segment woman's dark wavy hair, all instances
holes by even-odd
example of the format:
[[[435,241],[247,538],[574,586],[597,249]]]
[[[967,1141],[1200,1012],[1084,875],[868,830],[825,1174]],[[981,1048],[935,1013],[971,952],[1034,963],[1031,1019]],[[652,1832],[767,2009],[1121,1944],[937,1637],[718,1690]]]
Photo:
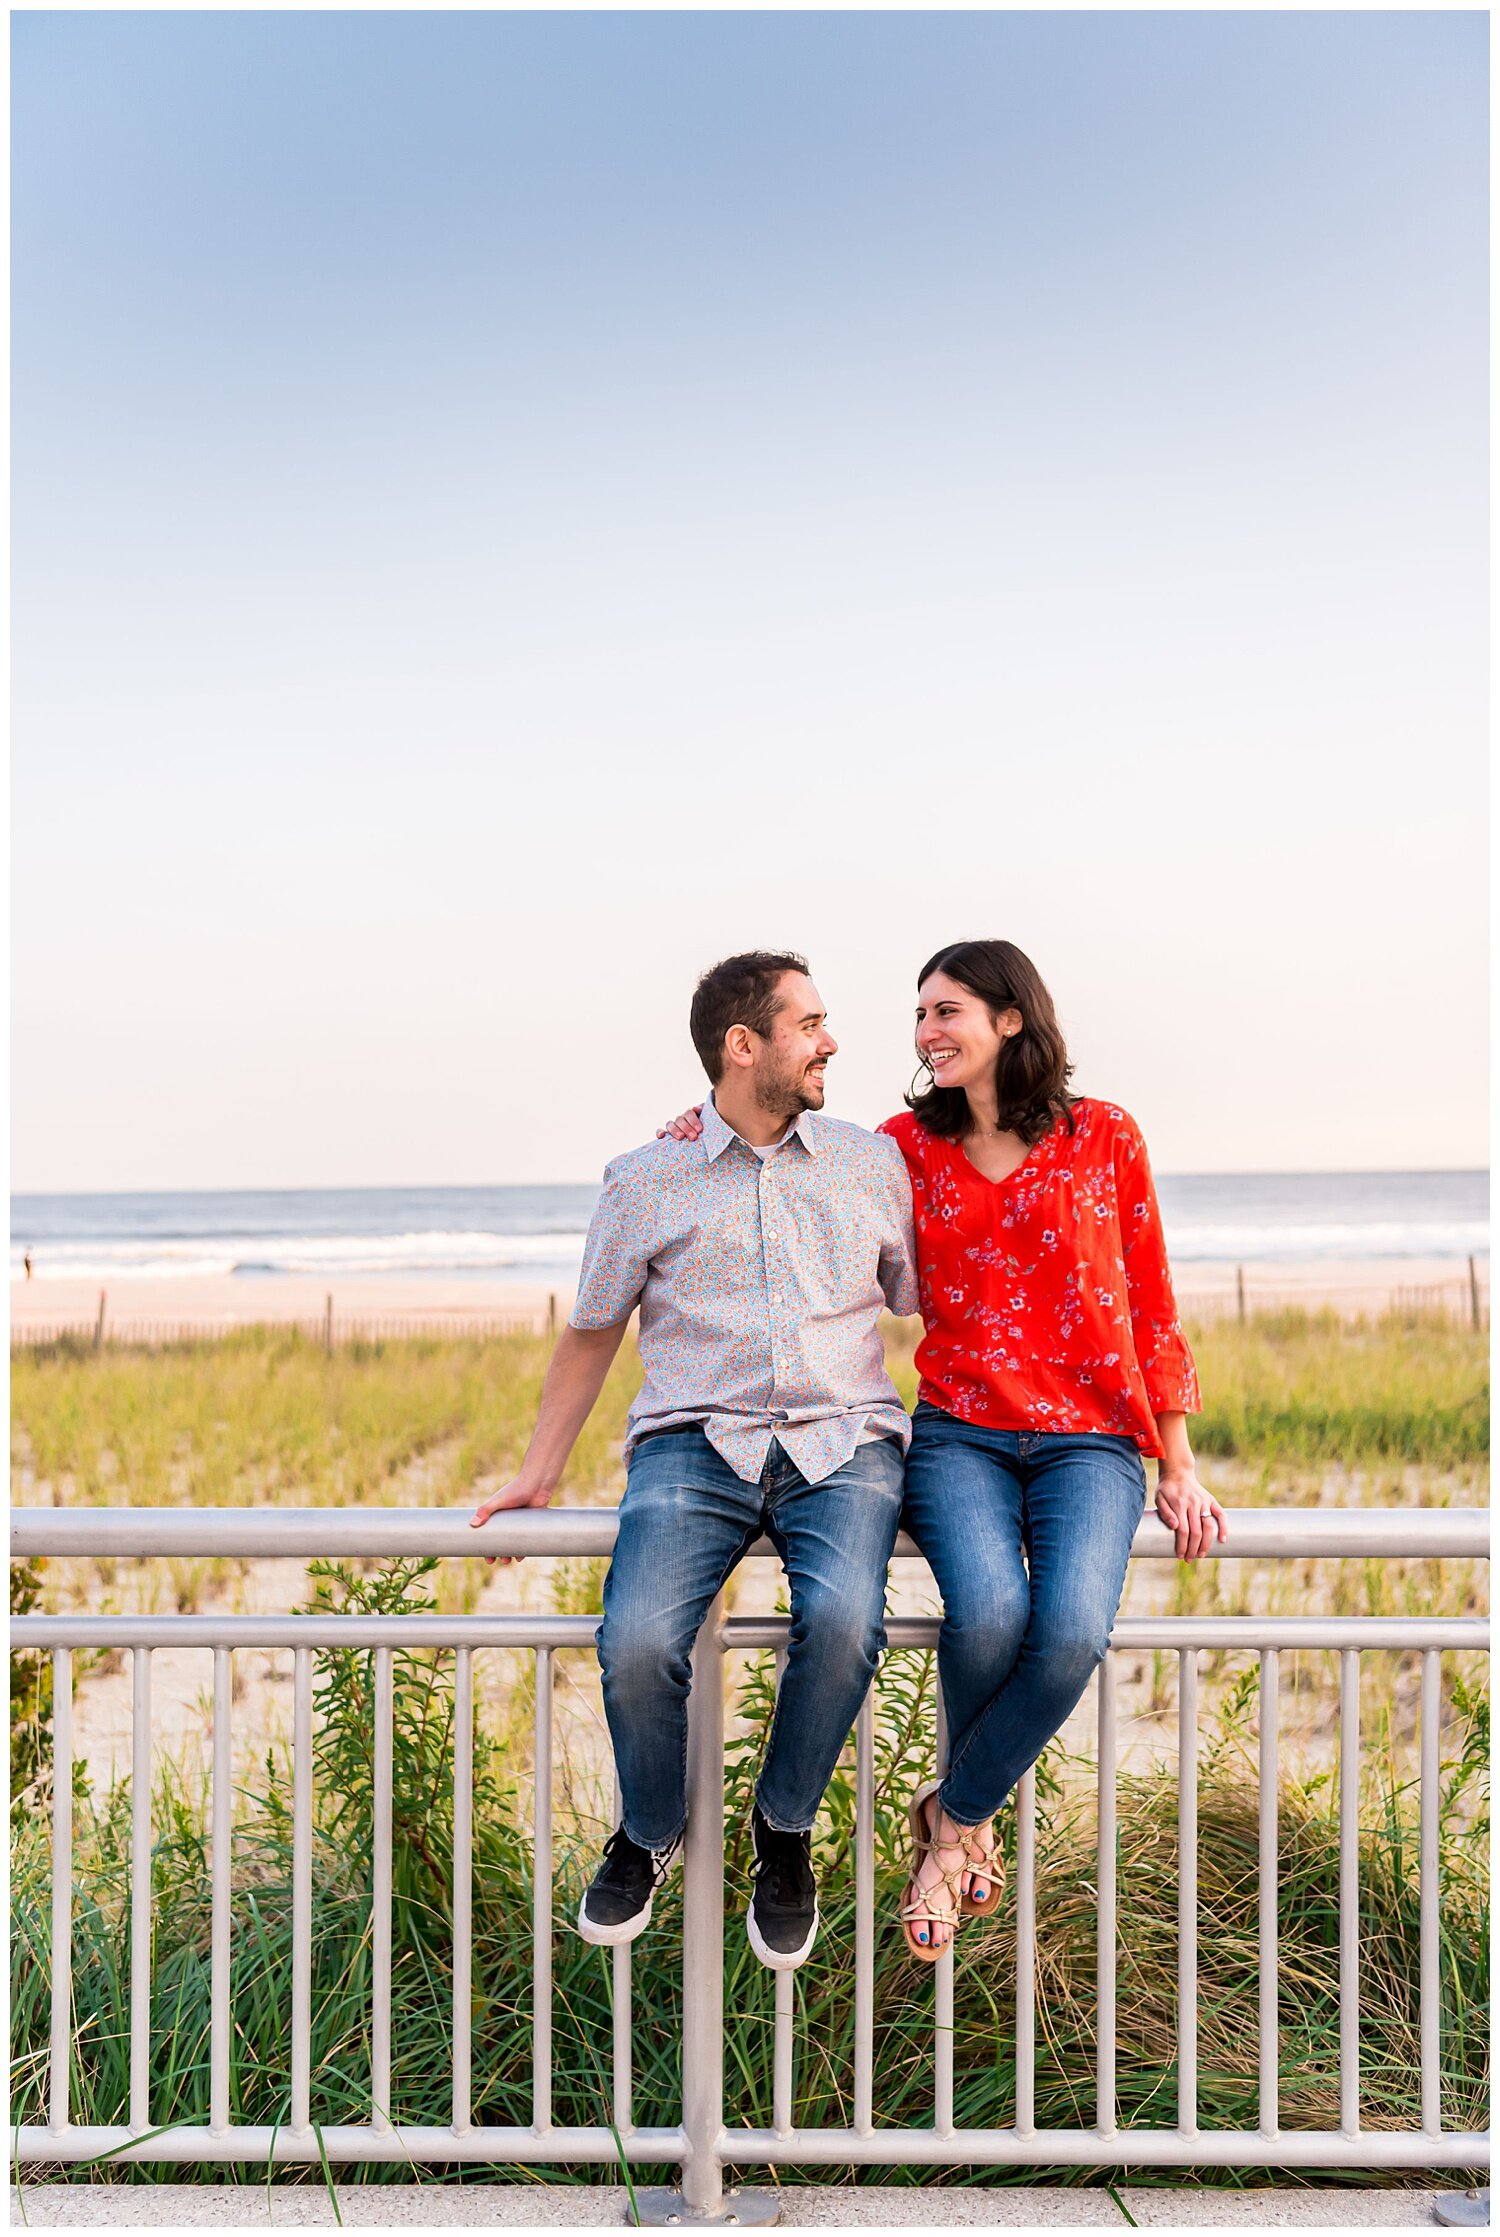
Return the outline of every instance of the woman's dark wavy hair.
[[[1014,944],[1003,940],[977,940],[954,943],[931,957],[918,974],[918,989],[936,971],[953,979],[984,1003],[994,1017],[1011,1008],[1021,1013],[1022,1029],[1003,1043],[996,1061],[996,1080],[1000,1126],[1015,1131],[1029,1148],[1049,1133],[1061,1118],[1073,1130],[1068,1083],[1074,1073],[1050,995],[1034,965]],[[963,1089],[938,1087],[925,1065],[904,1100],[930,1132],[947,1139],[959,1139],[968,1127],[968,1105]],[[925,1090],[918,1086],[924,1070],[928,1079]]]

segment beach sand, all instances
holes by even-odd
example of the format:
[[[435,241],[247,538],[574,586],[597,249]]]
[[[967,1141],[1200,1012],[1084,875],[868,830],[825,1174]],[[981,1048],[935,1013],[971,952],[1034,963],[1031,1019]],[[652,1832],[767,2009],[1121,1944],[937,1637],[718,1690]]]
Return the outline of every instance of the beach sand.
[[[397,1322],[449,1332],[498,1322],[545,1327],[553,1302],[558,1323],[566,1319],[573,1288],[464,1278],[379,1276],[345,1277],[334,1284],[304,1276],[227,1276],[122,1280],[107,1286],[105,1331],[117,1335],[178,1327],[208,1332],[261,1322],[297,1322],[322,1327],[331,1294],[336,1334],[356,1333],[359,1325]],[[1470,1303],[1468,1265],[1455,1259],[1374,1259],[1358,1261],[1258,1262],[1242,1268],[1247,1309],[1329,1304],[1351,1313],[1418,1301],[1466,1313]],[[18,1334],[62,1327],[93,1330],[100,1309],[99,1283],[38,1278],[12,1280],[11,1323]],[[1185,1314],[1237,1311],[1239,1269],[1231,1262],[1192,1262],[1175,1269],[1176,1291]],[[1488,1260],[1476,1266],[1481,1307],[1488,1306]]]
[[[1377,1311],[1385,1307],[1418,1304],[1446,1307],[1451,1312],[1468,1312],[1472,1299],[1469,1261],[1451,1258],[1347,1260],[1230,1262],[1189,1262],[1173,1268],[1174,1289],[1183,1314],[1237,1310],[1241,1276],[1247,1310],[1273,1309],[1288,1305],[1335,1306],[1347,1313]],[[1473,1263],[1480,1307],[1487,1311],[1489,1298],[1489,1262],[1487,1256]]]
[[[331,1294],[335,1323],[399,1320],[451,1329],[503,1320],[546,1322],[552,1297],[561,1321],[572,1301],[572,1285],[556,1287],[440,1277],[349,1276],[335,1283],[301,1276],[220,1276],[120,1280],[106,1288],[106,1330],[121,1336],[138,1327],[181,1325],[210,1331],[266,1322],[298,1322],[322,1326]],[[95,1327],[102,1286],[91,1280],[23,1279],[11,1283],[11,1322],[17,1333],[58,1324]]]

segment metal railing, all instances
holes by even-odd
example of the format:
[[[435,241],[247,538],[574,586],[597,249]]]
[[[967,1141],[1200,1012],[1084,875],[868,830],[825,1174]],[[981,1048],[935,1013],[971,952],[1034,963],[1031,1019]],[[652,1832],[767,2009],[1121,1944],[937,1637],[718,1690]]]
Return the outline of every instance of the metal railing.
[[[953,1953],[934,1966],[932,2126],[920,2129],[879,2126],[874,2048],[874,1729],[870,1697],[856,1723],[853,2121],[846,2127],[796,2128],[793,1976],[776,1976],[772,2127],[727,2129],[724,2120],[724,1652],[785,1646],[786,1617],[725,1617],[717,1602],[695,1644],[689,1745],[690,1818],[684,1849],[682,2104],[678,2126],[637,2127],[632,2116],[631,1949],[614,1951],[613,2126],[553,2126],[551,2080],[553,1885],[551,1787],[553,1654],[592,1643],[595,1615],[26,1616],[12,1622],[12,1645],[54,1656],[53,1859],[51,2008],[48,2122],[18,2130],[22,2162],[71,2162],[102,2154],[169,2162],[427,2161],[681,2164],[681,2190],[637,2194],[643,2220],[742,2221],[775,2217],[752,2193],[724,2195],[726,2165],[1017,2164],[1472,2168],[1489,2162],[1487,2132],[1444,2130],[1440,2115],[1439,1764],[1440,1656],[1488,1647],[1488,1623],[1475,1618],[1120,1618],[1097,1677],[1098,1761],[1096,2120],[1089,2129],[1035,2127],[1036,1790],[1029,1772],[1016,1793],[1015,2115],[1010,2128],[955,2126]],[[1254,2131],[1200,2129],[1197,2114],[1197,1655],[1217,1648],[1259,1655],[1259,2124]],[[1178,1673],[1178,2122],[1168,2129],[1118,2126],[1116,2076],[1116,1654],[1146,1649],[1176,1654]],[[293,1867],[290,2121],[276,2128],[230,2122],[231,1656],[238,1648],[293,1649]],[[535,1737],[532,2123],[476,2126],[471,2118],[470,2026],[472,1955],[474,1655],[485,1648],[529,1649],[535,1657]],[[452,2120],[443,2126],[391,2123],[393,1652],[405,1648],[451,1650],[455,1665]],[[1304,1647],[1339,1653],[1339,2127],[1282,2130],[1278,2102],[1278,1657]],[[169,1645],[213,1650],[209,2122],[150,2135],[151,1653]],[[1368,1650],[1420,1651],[1420,2129],[1401,2132],[1360,2127],[1359,1828],[1359,1658]],[[313,1657],[329,1649],[374,1649],[375,1691],[370,2121],[314,2128],[310,2074],[313,1814]],[[74,2126],[70,2116],[72,1855],[71,1654],[107,1646],[133,1654],[130,2066],[129,2120],[122,2126]],[[494,1518],[480,1543],[464,1514],[416,1510],[14,1509],[12,1555],[240,1555],[341,1558],[504,1553],[572,1557],[608,1554],[618,1518],[609,1510],[526,1512]],[[1474,1510],[1274,1511],[1236,1510],[1217,1558],[1488,1557],[1488,1513]],[[932,1646],[936,1619],[895,1617],[886,1625],[891,1648]],[[1133,1558],[1173,1558],[1171,1535],[1149,1514],[1137,1530]]]

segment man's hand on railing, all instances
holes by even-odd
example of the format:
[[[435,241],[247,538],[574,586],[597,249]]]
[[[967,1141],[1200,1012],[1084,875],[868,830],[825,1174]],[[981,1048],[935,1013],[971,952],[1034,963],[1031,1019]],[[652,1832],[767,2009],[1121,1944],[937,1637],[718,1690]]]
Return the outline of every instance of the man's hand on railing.
[[[527,1508],[544,1508],[550,1504],[554,1487],[529,1482],[522,1474],[482,1501],[469,1521],[471,1529],[480,1527],[497,1512]],[[483,1557],[488,1565],[505,1565],[525,1557],[520,1555],[488,1554]]]
[[[544,1379],[536,1425],[515,1479],[481,1503],[471,1518],[470,1528],[479,1528],[495,1513],[508,1509],[545,1508],[559,1485],[577,1437],[600,1392],[628,1323],[624,1320],[603,1327],[579,1330],[570,1324],[561,1331]],[[507,1562],[522,1556],[486,1555],[486,1563]]]
[[[1194,1560],[1218,1540],[1227,1539],[1227,1522],[1221,1505],[1199,1484],[1192,1466],[1172,1470],[1164,1463],[1159,1473],[1155,1498],[1157,1514],[1174,1534],[1176,1555],[1182,1559]]]

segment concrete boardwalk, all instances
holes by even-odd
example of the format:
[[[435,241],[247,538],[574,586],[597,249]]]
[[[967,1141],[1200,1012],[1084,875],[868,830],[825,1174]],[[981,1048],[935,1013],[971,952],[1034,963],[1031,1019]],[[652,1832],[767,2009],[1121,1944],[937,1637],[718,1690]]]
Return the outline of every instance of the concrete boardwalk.
[[[1184,2181],[1169,2187],[1101,2189],[941,2186],[920,2189],[783,2185],[780,2226],[787,2228],[931,2229],[952,2227],[1143,2228],[1289,2228],[1309,2231],[1364,2226],[1403,2229],[1433,2229],[1439,2191],[1342,2188],[1215,2190]],[[332,2204],[323,2186],[251,2183],[242,2186],[73,2184],[45,2183],[11,2190],[10,2226],[249,2229],[337,2226]],[[365,2229],[586,2228],[626,2225],[628,2200],[623,2188],[507,2184],[337,2186],[342,2226]]]

